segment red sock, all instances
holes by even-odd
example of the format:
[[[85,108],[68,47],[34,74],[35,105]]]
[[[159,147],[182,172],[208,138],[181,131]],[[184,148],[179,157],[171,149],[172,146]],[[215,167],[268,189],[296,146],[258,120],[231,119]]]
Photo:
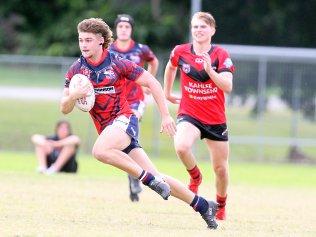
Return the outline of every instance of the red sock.
[[[224,197],[222,197],[217,194],[216,197],[217,203],[219,204],[219,208],[222,208],[226,206],[226,203],[227,195]]]
[[[189,170],[187,170],[193,180],[194,178],[195,180],[200,178],[201,176],[201,174],[200,170],[197,166],[197,164],[193,169]]]

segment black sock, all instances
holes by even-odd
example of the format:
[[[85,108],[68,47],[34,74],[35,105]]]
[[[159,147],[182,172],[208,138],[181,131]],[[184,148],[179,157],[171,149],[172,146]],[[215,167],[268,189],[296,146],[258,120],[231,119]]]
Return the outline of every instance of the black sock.
[[[195,211],[201,213],[199,214],[203,214],[206,213],[209,207],[209,204],[208,203],[203,197],[195,195],[194,199],[193,200],[190,205]]]
[[[155,177],[150,173],[144,170],[143,170],[141,174],[138,178],[144,185],[148,186],[151,181],[155,179]]]

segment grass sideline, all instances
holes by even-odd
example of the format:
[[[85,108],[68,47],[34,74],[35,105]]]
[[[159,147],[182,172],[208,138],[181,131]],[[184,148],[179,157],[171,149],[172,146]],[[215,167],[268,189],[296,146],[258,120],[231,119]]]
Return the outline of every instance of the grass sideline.
[[[230,179],[232,184],[236,184],[260,186],[291,187],[314,187],[316,180],[316,166],[301,165],[293,164],[283,164],[251,163],[230,162]],[[14,152],[0,152],[0,172],[16,172],[20,173],[33,174],[37,165],[36,158],[34,153]],[[79,176],[100,177],[116,177],[125,179],[125,175],[120,171],[107,165],[104,165],[96,160],[91,156],[83,154],[79,154],[78,163],[79,161]],[[185,182],[187,178],[187,175],[184,171],[183,165],[177,159],[155,158],[153,161],[157,166],[161,172],[171,175]],[[206,180],[212,180],[214,179],[209,162],[203,161],[198,162]]]
[[[314,221],[316,217],[316,208],[314,204],[316,193],[314,186],[316,179],[315,166],[273,165],[250,163],[231,163],[231,179],[228,209],[228,220],[220,223],[218,230],[214,231],[207,230],[204,223],[199,216],[184,204],[173,198],[167,202],[162,200],[150,190],[146,188],[142,193],[140,203],[131,203],[128,199],[127,181],[126,174],[108,166],[102,164],[88,156],[79,156],[80,168],[79,173],[75,175],[59,174],[51,176],[40,175],[35,172],[36,163],[34,154],[28,153],[0,152],[0,177],[1,181],[0,206],[0,231],[3,236],[138,236],[179,236],[183,237],[190,236],[316,236],[316,227]],[[188,180],[180,161],[163,159],[153,160],[160,170],[174,176],[183,181]],[[213,179],[208,162],[200,162],[204,177],[204,181],[201,186],[201,193],[209,198],[214,197]]]
[[[58,102],[54,101],[25,101],[4,99],[0,101],[0,109],[2,112],[0,118],[0,149],[5,150],[14,150],[31,151],[33,148],[30,139],[31,135],[35,133],[48,134],[52,133],[56,121],[61,118],[66,118],[72,123],[74,132],[82,138],[82,142],[81,151],[89,153],[96,137],[96,133],[89,115],[76,109],[70,115],[64,116],[60,113]],[[158,111],[152,106],[147,107],[146,114],[141,123],[141,144],[146,151],[156,156],[167,156],[171,154],[173,159],[175,156],[174,150],[171,139],[163,135],[159,134],[160,119],[157,115]],[[238,109],[231,109],[228,112],[228,116],[232,121],[228,123],[230,127],[230,135],[255,135],[258,130],[258,122],[250,118],[246,110]],[[267,130],[271,133],[266,136],[273,136],[290,137],[290,125],[284,121],[290,121],[289,114],[271,114],[266,119]],[[259,151],[259,145],[253,144],[246,145],[236,144],[231,144],[231,160],[250,161],[256,160]],[[266,161],[283,161],[287,154],[289,148],[284,145],[273,146],[263,145],[262,151]],[[316,132],[316,124],[305,122],[301,124],[299,133],[307,137],[312,138]],[[203,142],[197,142],[195,152],[199,160],[207,159],[208,154]],[[306,154],[316,159],[316,150],[312,147],[301,148]],[[175,111],[175,107],[170,107],[174,115]]]

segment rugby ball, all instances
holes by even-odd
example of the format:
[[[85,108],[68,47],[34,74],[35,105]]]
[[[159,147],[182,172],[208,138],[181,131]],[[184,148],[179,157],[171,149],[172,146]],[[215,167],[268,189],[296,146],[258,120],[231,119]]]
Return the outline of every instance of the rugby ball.
[[[76,74],[71,78],[69,86],[69,91],[70,93],[76,88],[79,86],[83,86],[87,84],[90,86],[90,90],[87,96],[76,100],[75,106],[79,109],[85,112],[86,112],[90,111],[93,107],[95,102],[95,97],[94,88],[92,84],[89,79],[85,75],[81,74]]]

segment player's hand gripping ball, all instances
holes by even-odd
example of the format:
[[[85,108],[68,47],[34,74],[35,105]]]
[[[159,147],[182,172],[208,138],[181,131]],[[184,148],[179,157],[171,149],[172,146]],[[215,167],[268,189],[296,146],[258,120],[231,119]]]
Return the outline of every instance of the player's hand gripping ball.
[[[72,78],[69,85],[69,91],[71,94],[73,90],[79,86],[89,85],[90,89],[87,96],[85,97],[80,98],[76,100],[75,106],[81,110],[85,112],[86,112],[90,111],[93,107],[95,102],[95,95],[93,86],[89,79],[84,75],[82,74],[75,74]]]

